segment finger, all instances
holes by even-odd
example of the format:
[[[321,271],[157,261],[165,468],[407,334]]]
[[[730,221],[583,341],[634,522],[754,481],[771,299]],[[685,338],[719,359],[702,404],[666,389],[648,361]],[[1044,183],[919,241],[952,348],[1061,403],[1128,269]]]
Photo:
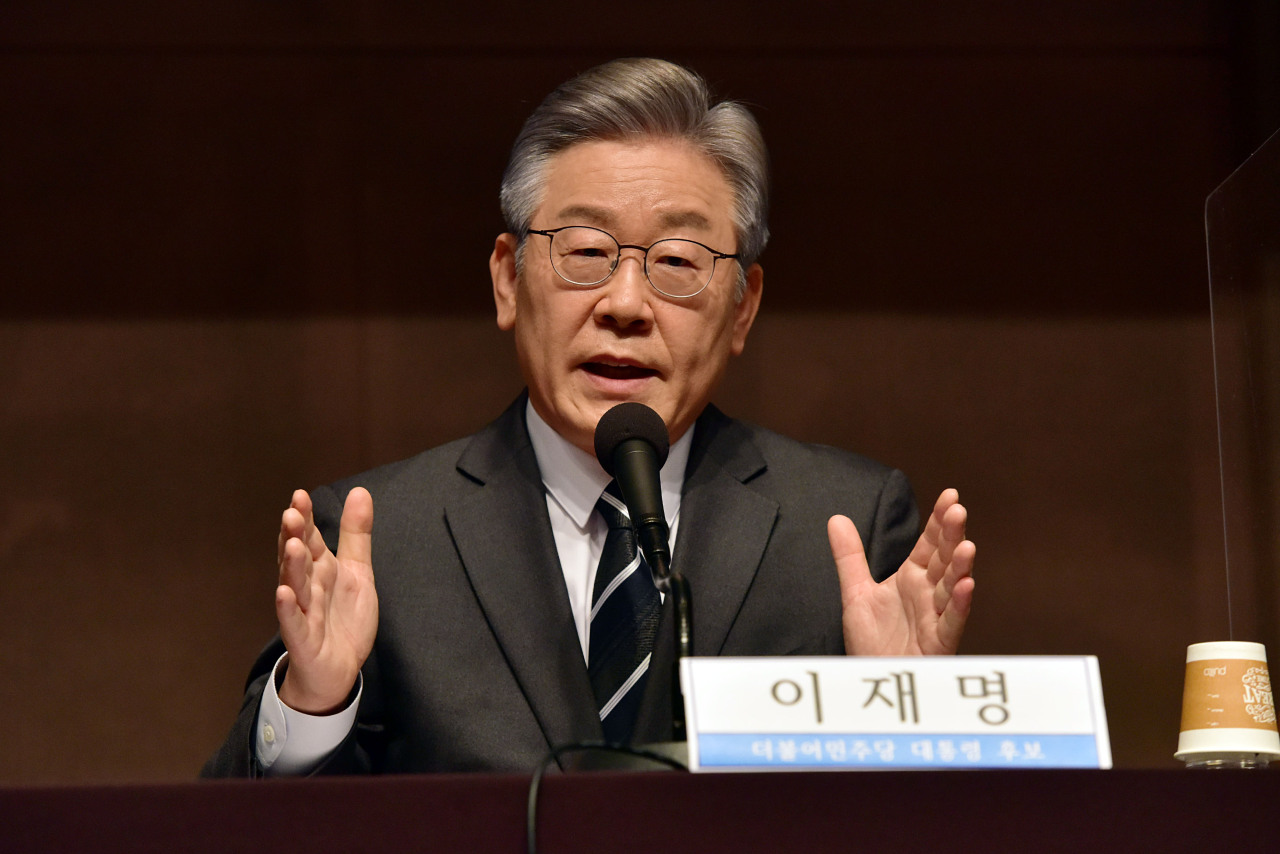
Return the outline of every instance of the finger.
[[[298,652],[306,636],[307,623],[305,614],[298,605],[295,590],[288,585],[282,584],[276,588],[275,604],[281,637],[287,649],[293,652]]]
[[[308,493],[303,490],[297,490],[294,495],[295,502],[293,506],[303,517],[305,521],[305,528],[301,538],[315,560],[320,561],[325,557],[331,554],[321,532],[315,524],[313,504]]]
[[[953,506],[959,503],[959,495],[957,490],[953,488],[947,488],[940,493],[930,514],[929,525],[935,532],[940,530],[943,520],[948,510]]]
[[[291,539],[302,543],[306,533],[306,523],[304,519],[295,508],[291,507],[282,512],[280,531],[278,537],[278,562],[283,562],[285,557],[285,546]]]
[[[366,566],[372,566],[373,501],[370,493],[362,487],[356,487],[351,490],[346,499],[340,523],[340,532],[337,557],[341,563],[356,562]]]
[[[863,543],[854,523],[847,516],[835,515],[828,520],[828,533],[830,546],[837,570],[843,601],[846,605],[855,597],[860,589],[874,583],[866,558]]]
[[[313,512],[313,506],[308,492],[303,489],[296,489],[291,496],[291,505],[295,508],[304,516],[309,518]]]
[[[923,531],[909,557],[910,561],[921,567],[928,568],[936,552],[942,537],[944,518],[948,509],[959,502],[958,490],[947,488],[940,494],[927,520]]]
[[[284,554],[279,567],[279,585],[287,587],[293,591],[297,606],[305,611],[311,606],[311,576],[314,563],[307,549],[299,539],[295,537],[286,541],[283,550]]]
[[[976,547],[972,541],[963,540],[952,550],[952,559],[946,566],[941,578],[935,585],[933,592],[933,604],[935,613],[942,614],[955,594],[955,589],[960,582],[967,578],[971,578],[976,554]]]
[[[940,653],[953,655],[958,649],[960,640],[970,613],[975,587],[975,581],[970,575],[957,582],[945,609],[940,616],[937,628],[938,643],[941,647]]]
[[[281,527],[277,541],[277,562],[282,562],[284,558],[284,544],[291,538],[301,538],[305,535],[306,518],[305,512],[310,513],[310,498],[304,490],[299,489],[294,491],[289,505],[282,514],[281,521]]]
[[[941,540],[950,549],[965,539],[968,511],[964,505],[956,501],[945,510],[942,517],[941,534]]]
[[[946,508],[942,515],[938,531],[935,551],[928,565],[928,577],[931,583],[937,584],[941,581],[952,563],[956,547],[964,541],[967,522],[967,509],[957,502]]]

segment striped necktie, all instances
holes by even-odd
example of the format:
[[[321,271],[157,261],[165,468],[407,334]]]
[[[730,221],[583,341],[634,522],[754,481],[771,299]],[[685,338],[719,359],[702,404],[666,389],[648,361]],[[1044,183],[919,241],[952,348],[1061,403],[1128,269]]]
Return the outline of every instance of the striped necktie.
[[[595,506],[609,527],[594,583],[590,627],[588,669],[606,740],[612,743],[628,743],[643,692],[660,611],[661,600],[650,570],[637,546],[637,539],[616,481],[611,483]]]

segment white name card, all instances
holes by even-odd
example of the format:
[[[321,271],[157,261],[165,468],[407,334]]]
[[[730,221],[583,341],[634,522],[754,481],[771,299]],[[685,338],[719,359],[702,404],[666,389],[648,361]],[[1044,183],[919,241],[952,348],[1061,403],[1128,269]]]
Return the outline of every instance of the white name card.
[[[1112,763],[1097,660],[1095,656],[939,657],[687,658],[680,663],[687,721],[690,771],[717,771],[984,768],[1110,768]]]

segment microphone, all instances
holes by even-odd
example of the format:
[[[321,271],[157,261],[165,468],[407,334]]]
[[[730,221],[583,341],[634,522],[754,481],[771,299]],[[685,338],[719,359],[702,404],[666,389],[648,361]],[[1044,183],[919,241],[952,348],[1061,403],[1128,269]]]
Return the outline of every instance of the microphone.
[[[669,433],[661,417],[650,407],[638,402],[625,402],[612,407],[598,422],[594,439],[596,455],[603,469],[617,480],[641,549],[660,589],[666,593],[669,589],[670,564],[669,533],[664,513],[659,472],[669,453]]]

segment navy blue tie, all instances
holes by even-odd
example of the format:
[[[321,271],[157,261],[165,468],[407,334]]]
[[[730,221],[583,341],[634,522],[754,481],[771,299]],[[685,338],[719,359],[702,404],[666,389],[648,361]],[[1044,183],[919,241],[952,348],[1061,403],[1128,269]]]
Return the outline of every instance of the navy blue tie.
[[[624,744],[629,742],[646,680],[653,643],[660,612],[661,600],[650,569],[638,549],[636,535],[614,480],[595,505],[609,527],[593,588],[589,643],[588,669],[606,740],[612,743]]]

